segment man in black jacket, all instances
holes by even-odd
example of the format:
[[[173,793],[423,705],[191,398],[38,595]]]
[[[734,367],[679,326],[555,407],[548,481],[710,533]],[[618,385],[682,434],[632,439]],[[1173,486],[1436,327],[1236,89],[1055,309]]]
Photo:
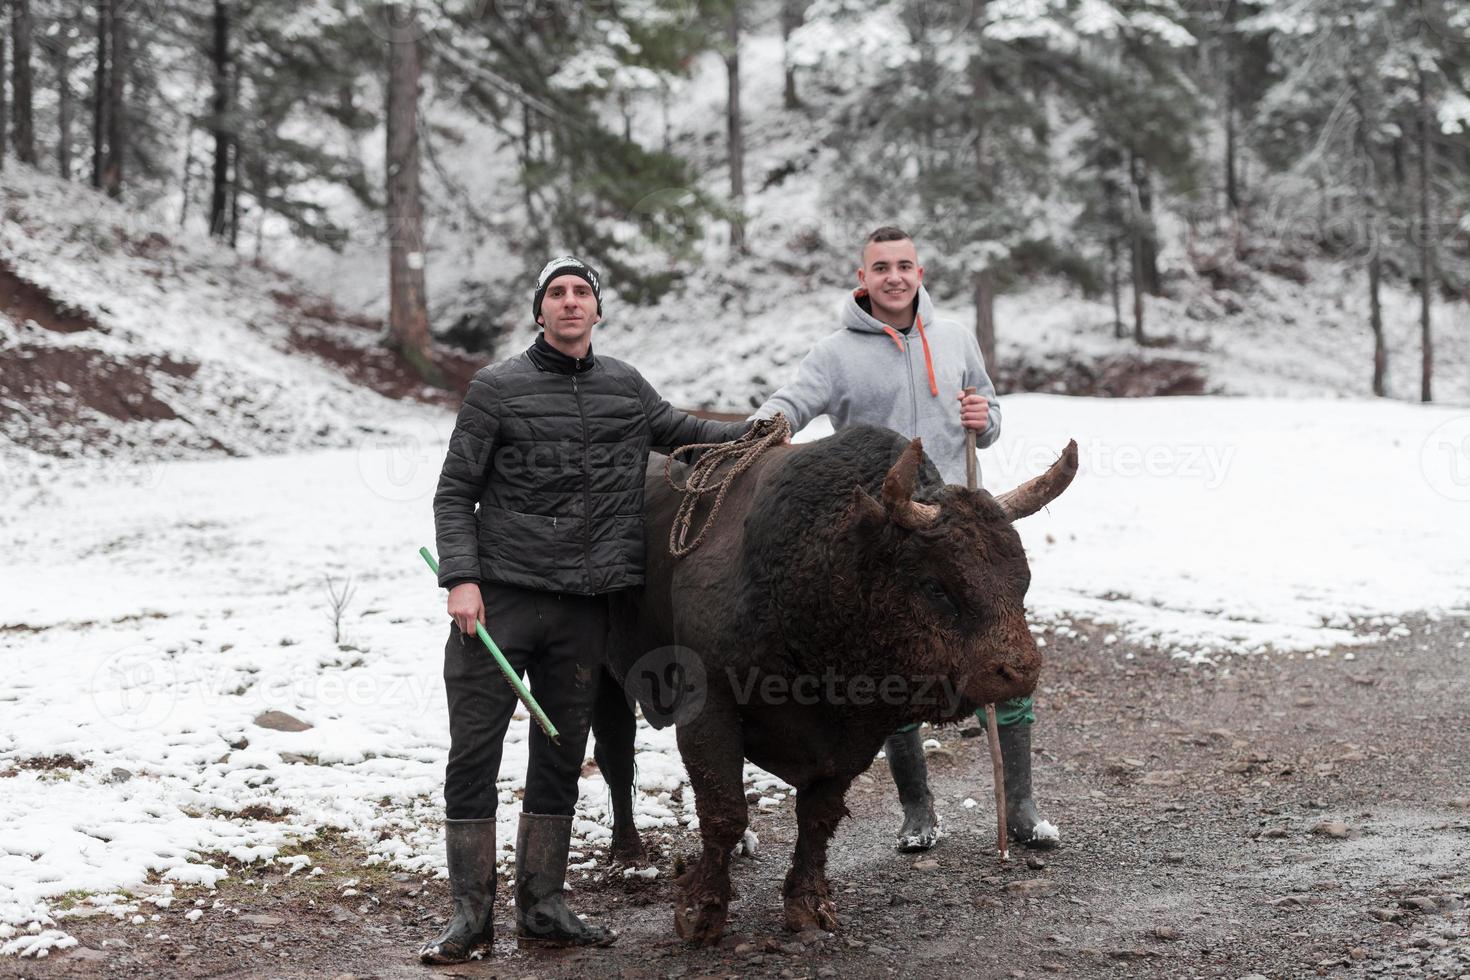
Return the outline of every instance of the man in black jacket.
[[[643,488],[649,448],[731,441],[749,425],[700,420],[671,408],[629,364],[591,353],[591,332],[602,313],[599,278],[587,264],[569,256],[551,260],[539,277],[531,309],[543,332],[525,352],[480,370],[469,384],[433,499],[441,585],[449,588],[448,611],[454,622],[445,650],[444,674],[449,706],[451,744],[446,774],[446,843],[454,915],[441,935],[419,951],[424,963],[453,963],[487,950],[493,938],[496,784],[504,735],[518,700],[475,634],[475,623],[486,623],[514,669],[529,675],[532,692],[560,732],[560,745],[553,745],[536,725],[530,725],[529,764],[517,838],[515,884],[517,932],[522,942],[555,945],[608,945],[616,934],[584,922],[565,905],[563,893],[572,819],[599,675],[604,665],[609,593],[643,583]]]

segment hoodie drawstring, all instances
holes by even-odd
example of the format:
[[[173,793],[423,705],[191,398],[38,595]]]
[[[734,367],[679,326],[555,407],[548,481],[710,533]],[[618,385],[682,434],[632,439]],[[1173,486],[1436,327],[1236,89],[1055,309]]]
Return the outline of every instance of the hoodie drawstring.
[[[915,326],[921,340],[930,391],[933,397],[938,397],[938,389],[929,346],[922,322],[922,316],[915,314]],[[905,348],[900,333],[890,326],[884,325],[884,332],[888,334],[900,351]]]

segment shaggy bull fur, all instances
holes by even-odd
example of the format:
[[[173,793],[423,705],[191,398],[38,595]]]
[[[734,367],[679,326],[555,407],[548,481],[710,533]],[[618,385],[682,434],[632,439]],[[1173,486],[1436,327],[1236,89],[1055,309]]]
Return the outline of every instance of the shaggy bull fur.
[[[669,558],[667,541],[680,496],[665,484],[663,457],[654,457],[647,472],[647,584],[615,602],[611,671],[655,724],[677,723],[677,742],[695,793],[704,852],[679,883],[683,893],[675,921],[680,935],[700,943],[716,943],[724,931],[730,888],[728,862],[748,823],[742,764],[746,758],[797,787],[798,842],[784,888],[786,927],[796,931],[837,926],[825,869],[828,842],[846,811],[843,800],[849,784],[870,765],[886,737],[907,722],[955,722],[983,704],[1031,693],[1042,662],[1023,615],[1030,570],[1012,519],[1033,512],[1064,489],[1076,468],[1075,443],[1046,475],[1000,498],[943,483],[919,445],[881,428],[855,427],[816,443],[772,449],[735,483],[701,548],[682,560]],[[631,819],[633,725],[628,703],[614,693],[600,701],[594,724],[598,762],[614,794],[616,850],[628,857],[642,852]]]

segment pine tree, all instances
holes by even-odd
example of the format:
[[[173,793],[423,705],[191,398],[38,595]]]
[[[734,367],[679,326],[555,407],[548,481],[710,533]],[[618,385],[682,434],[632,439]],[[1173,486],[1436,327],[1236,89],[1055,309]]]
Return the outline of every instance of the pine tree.
[[[509,245],[524,255],[528,273],[539,267],[548,248],[576,248],[603,266],[623,297],[637,303],[658,297],[676,281],[680,272],[669,262],[650,261],[653,256],[679,257],[701,233],[704,218],[717,212],[710,196],[698,188],[685,160],[646,145],[623,127],[615,131],[604,120],[620,114],[620,95],[632,92],[654,94],[683,72],[696,52],[715,48],[715,33],[703,20],[689,21],[683,0],[651,0],[642,4],[525,7],[470,4],[446,9],[446,23],[455,29],[432,31],[425,43],[437,87],[512,139],[521,158],[522,208],[528,228]],[[637,237],[627,238],[628,223],[636,224]]]
[[[20,162],[34,166],[37,160],[35,147],[34,124],[32,57],[33,30],[30,0],[9,0],[12,15],[11,22],[13,49],[12,65],[13,71],[13,115],[15,153]]]
[[[1365,271],[1369,328],[1374,338],[1372,391],[1387,395],[1389,363],[1380,292],[1386,276],[1418,279],[1421,304],[1420,398],[1432,395],[1433,354],[1431,308],[1433,279],[1444,274],[1434,246],[1438,194],[1457,198],[1466,186],[1464,166],[1435,167],[1440,156],[1463,162],[1466,145],[1451,97],[1466,90],[1465,42],[1470,41],[1470,16],[1427,0],[1416,17],[1405,17],[1398,6],[1385,0],[1297,0],[1259,14],[1244,26],[1272,32],[1272,53],[1287,72],[1261,103],[1262,157],[1279,172],[1276,206],[1285,222],[1314,214],[1320,246],[1331,256],[1357,261]],[[1463,113],[1470,121],[1470,102]]]

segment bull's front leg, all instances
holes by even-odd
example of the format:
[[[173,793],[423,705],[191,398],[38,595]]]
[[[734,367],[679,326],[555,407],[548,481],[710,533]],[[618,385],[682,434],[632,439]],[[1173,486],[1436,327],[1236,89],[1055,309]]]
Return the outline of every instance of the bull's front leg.
[[[613,834],[611,853],[613,860],[629,864],[647,864],[647,854],[635,824],[632,800],[634,777],[636,718],[624,695],[622,687],[608,671],[604,670],[592,719],[592,730],[595,743],[594,758],[609,788],[613,814]]]
[[[829,842],[842,818],[849,814],[843,800],[852,778],[819,780],[798,790],[796,804],[798,835],[792,866],[785,880],[783,891],[785,903],[785,927],[792,931],[801,932],[813,929],[835,930],[837,926],[836,906],[832,899],[825,869]]]
[[[675,918],[676,930],[681,937],[701,945],[717,944],[725,929],[731,892],[729,865],[733,848],[741,839],[749,821],[743,786],[743,748],[739,719],[732,704],[720,703],[713,697],[696,718],[677,726],[678,747],[693,788],[702,841],[702,853],[695,866],[678,879],[680,890]]]

